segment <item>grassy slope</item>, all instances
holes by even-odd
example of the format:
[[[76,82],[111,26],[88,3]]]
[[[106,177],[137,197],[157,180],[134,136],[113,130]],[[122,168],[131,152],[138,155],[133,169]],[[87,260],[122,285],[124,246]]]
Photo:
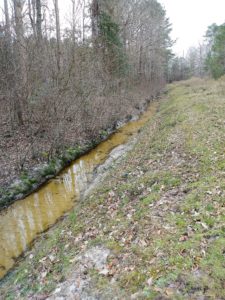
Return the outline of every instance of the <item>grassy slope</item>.
[[[99,275],[95,270],[89,270],[96,290],[104,294],[111,286],[123,291],[129,300],[131,295],[136,294],[136,299],[156,299],[159,295],[166,299],[225,299],[225,290],[223,284],[225,276],[224,260],[225,250],[224,227],[225,171],[225,86],[224,79],[216,82],[194,79],[170,85],[168,96],[160,102],[159,112],[145,127],[140,134],[139,140],[135,147],[120,164],[115,164],[100,188],[88,199],[77,206],[76,211],[39,240],[27,257],[2,283],[0,296],[6,299],[32,298],[34,294],[45,295],[54,289],[57,283],[64,280],[66,275],[73,266],[77,254],[85,248],[100,244],[112,250],[108,267],[110,271],[108,276]],[[110,293],[102,299],[111,299]]]

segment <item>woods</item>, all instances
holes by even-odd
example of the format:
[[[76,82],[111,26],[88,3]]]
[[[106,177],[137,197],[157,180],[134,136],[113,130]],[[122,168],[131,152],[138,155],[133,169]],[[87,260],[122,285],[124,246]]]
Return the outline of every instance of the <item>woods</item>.
[[[150,299],[225,299],[224,284],[224,264],[225,242],[224,238],[225,160],[224,148],[225,124],[225,25],[218,16],[221,6],[200,1],[132,0],[0,0],[0,107],[0,299],[97,299],[101,300]],[[175,41],[170,37],[172,26],[163,5],[174,18],[174,27],[181,30],[184,42],[191,38],[195,44],[185,51],[173,53]],[[204,18],[202,7],[210,15],[217,11],[216,23],[208,26],[208,18]],[[205,32],[204,39],[196,41],[194,30]]]
[[[66,3],[67,19],[63,19],[58,0],[51,1],[39,0],[4,0],[4,20],[1,27],[0,46],[0,97],[1,107],[0,111],[1,119],[1,163],[2,167],[0,179],[1,186],[6,186],[8,182],[14,179],[31,168],[50,161],[72,147],[95,141],[103,131],[115,127],[118,121],[128,119],[135,114],[139,114],[145,103],[160,92],[166,83],[167,64],[170,57],[171,40],[169,36],[171,29],[170,24],[162,7],[156,0],[142,0],[137,2],[121,0],[117,1],[95,0],[91,1],[79,0],[71,0]]]
[[[182,57],[176,56],[171,59],[169,63],[168,72],[168,81],[180,80],[184,80],[193,77],[193,76],[202,78],[205,77],[213,77],[214,79],[218,79],[225,74],[225,24],[219,25],[213,24],[208,27],[204,37],[204,41],[197,46],[189,48],[186,54]]]

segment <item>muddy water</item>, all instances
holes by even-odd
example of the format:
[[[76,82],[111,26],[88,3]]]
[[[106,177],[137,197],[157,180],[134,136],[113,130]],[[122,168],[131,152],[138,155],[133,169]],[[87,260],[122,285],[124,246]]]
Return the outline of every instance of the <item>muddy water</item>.
[[[29,244],[41,233],[47,229],[74,206],[76,202],[89,186],[95,177],[97,167],[105,162],[109,157],[113,149],[128,142],[131,135],[134,135],[152,116],[156,109],[156,104],[152,104],[148,110],[143,114],[139,120],[131,122],[122,127],[113,135],[90,152],[74,162],[71,166],[64,170],[61,174],[41,188],[39,191],[34,193],[22,200],[18,201],[5,210],[0,215],[0,277],[1,279],[14,264],[16,259],[24,252]]]

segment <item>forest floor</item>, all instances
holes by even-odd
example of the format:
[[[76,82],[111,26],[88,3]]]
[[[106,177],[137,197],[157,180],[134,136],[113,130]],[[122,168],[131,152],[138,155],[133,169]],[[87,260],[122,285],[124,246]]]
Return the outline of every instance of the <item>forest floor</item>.
[[[225,237],[225,208],[224,204],[225,192],[225,79],[218,81],[195,79],[169,85],[167,95],[160,101],[158,111],[153,119],[149,121],[140,133],[133,149],[121,160],[113,164],[104,181],[63,220],[39,238],[18,265],[2,281],[0,287],[0,299],[160,299],[225,299]]]

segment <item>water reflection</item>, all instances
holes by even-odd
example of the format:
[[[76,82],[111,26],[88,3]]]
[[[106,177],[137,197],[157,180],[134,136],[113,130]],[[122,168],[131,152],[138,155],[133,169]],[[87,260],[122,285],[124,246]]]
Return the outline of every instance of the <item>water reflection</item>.
[[[90,182],[94,179],[96,167],[104,162],[108,157],[111,151],[116,147],[127,142],[130,136],[138,131],[154,113],[156,105],[152,105],[148,111],[137,121],[131,122],[126,125],[113,135],[106,141],[102,143],[89,153],[77,160],[57,177],[41,188],[38,192],[34,193],[22,200],[18,201],[1,213],[0,218],[0,278],[4,276],[13,265],[15,259],[25,251],[27,246],[42,232],[55,223],[62,215],[73,207],[74,203],[87,188]]]

